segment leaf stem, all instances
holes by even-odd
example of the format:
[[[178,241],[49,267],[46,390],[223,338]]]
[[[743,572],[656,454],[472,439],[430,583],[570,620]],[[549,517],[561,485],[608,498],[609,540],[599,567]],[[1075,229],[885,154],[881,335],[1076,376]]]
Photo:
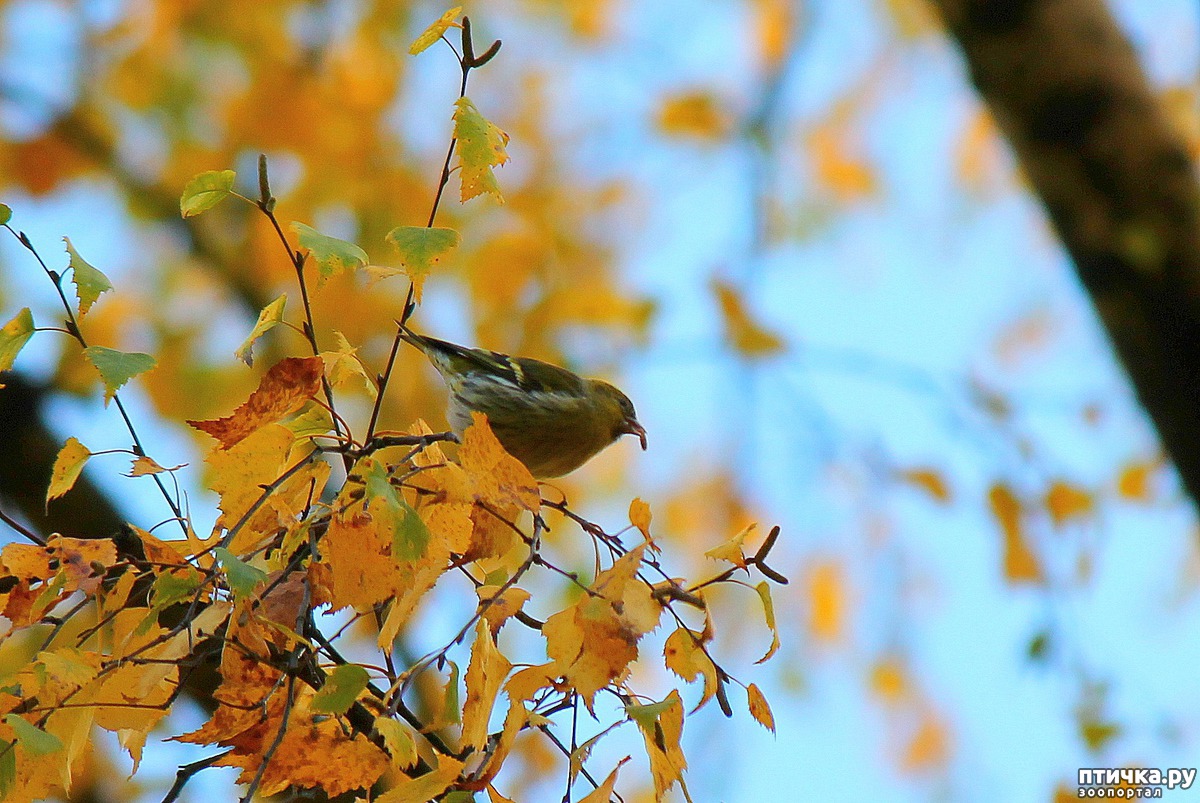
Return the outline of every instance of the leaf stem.
[[[78,321],[62,287],[63,274],[50,269],[25,233],[16,231],[7,222],[4,226],[34,257],[53,284],[67,315],[66,332],[73,337],[83,350],[89,347],[80,329]],[[114,391],[112,398],[133,442],[132,449],[137,456],[142,457],[147,455],[130,417],[121,399],[118,391]],[[178,503],[172,498],[165,485],[157,475],[153,475],[154,481],[186,536],[188,528]]]
[[[364,442],[371,442],[382,407],[382,402],[392,375],[401,340],[401,332],[415,309],[415,283],[410,280],[403,310],[384,371],[377,378],[377,393]],[[443,39],[454,53],[461,70],[461,78],[458,99],[465,98],[470,71],[474,68],[481,66],[493,58],[501,45],[498,39],[481,58],[474,58],[469,18],[463,17],[463,55],[459,53],[448,40]],[[452,134],[442,166],[436,191],[425,228],[432,228],[446,187],[452,173],[451,164],[458,139]]]

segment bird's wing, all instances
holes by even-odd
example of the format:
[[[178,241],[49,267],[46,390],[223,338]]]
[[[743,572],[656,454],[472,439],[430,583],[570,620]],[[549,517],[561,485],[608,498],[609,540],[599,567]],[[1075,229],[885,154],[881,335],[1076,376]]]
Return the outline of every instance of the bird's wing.
[[[581,394],[585,392],[584,380],[572,372],[557,366],[530,358],[515,358],[501,353],[480,349],[468,348],[413,332],[406,327],[403,332],[404,339],[421,349],[437,364],[443,362],[456,373],[463,375],[482,374],[507,383],[524,391],[537,391],[555,393]]]

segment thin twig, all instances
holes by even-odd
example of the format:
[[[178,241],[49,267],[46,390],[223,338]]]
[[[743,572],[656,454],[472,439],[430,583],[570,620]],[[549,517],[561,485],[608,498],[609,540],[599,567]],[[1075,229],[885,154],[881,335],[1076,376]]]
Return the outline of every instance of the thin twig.
[[[50,269],[25,233],[16,231],[7,223],[3,226],[32,254],[54,286],[67,316],[67,330],[84,350],[89,347],[81,331],[74,312],[62,286],[63,274]],[[118,392],[114,390],[111,396],[133,441],[133,451],[138,457],[148,456]],[[163,497],[180,523],[181,528],[186,536],[187,526],[183,519],[183,515],[177,503],[170,495],[160,477],[156,474],[152,476]]]

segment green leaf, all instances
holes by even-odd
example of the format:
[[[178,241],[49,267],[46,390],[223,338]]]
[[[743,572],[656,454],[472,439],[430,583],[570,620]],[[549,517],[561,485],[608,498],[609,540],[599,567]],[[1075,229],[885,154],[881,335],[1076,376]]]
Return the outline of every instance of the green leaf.
[[[643,705],[629,705],[625,706],[626,713],[643,727],[651,729],[662,714],[676,704],[675,699],[669,698],[660,702]]]
[[[427,526],[415,509],[401,498],[402,507],[398,514],[393,531],[392,554],[397,560],[414,561],[424,556],[430,537],[430,532]]]
[[[61,740],[56,736],[38,728],[17,714],[8,714],[5,718],[5,722],[14,730],[17,744],[31,755],[40,756],[56,752],[64,748]]]
[[[498,202],[503,203],[503,198],[492,167],[503,165],[508,159],[506,148],[509,138],[505,132],[482,116],[469,98],[462,97],[455,102],[456,110],[454,114],[454,136],[458,143],[458,164],[461,184],[460,201],[464,202],[484,193],[491,194]]]
[[[10,207],[0,202],[0,226],[7,224],[12,219],[12,212]]]
[[[181,215],[185,218],[199,214],[210,209],[226,198],[232,192],[237,174],[232,170],[208,171],[197,175],[186,185],[180,203]]]
[[[323,686],[313,697],[310,704],[310,710],[314,712],[339,715],[347,711],[366,687],[369,680],[368,672],[358,665],[346,664],[338,666],[329,673]]]
[[[252,348],[257,339],[283,321],[283,316],[287,298],[286,294],[283,294],[262,309],[254,328],[235,353],[236,357],[251,366],[253,361]]]
[[[11,369],[17,356],[34,331],[34,324],[30,310],[28,307],[22,309],[0,329],[0,372]]]
[[[258,585],[266,580],[266,573],[242,560],[229,550],[223,547],[219,547],[214,550],[214,554],[224,570],[229,586],[234,593],[236,597],[244,597],[252,593]]]
[[[410,55],[417,55],[438,41],[450,27],[461,27],[456,21],[462,10],[462,6],[457,6],[448,10],[436,21],[432,24],[419,36],[414,40],[409,49]]]
[[[172,571],[165,572],[156,578],[151,589],[152,608],[158,611],[191,597],[198,588],[202,578],[200,574],[194,570],[189,570],[186,574],[180,575]]]
[[[428,527],[414,508],[405,501],[399,492],[391,483],[386,466],[379,460],[372,458],[361,465],[360,471],[364,482],[364,508],[374,517],[378,517],[392,530],[392,555],[396,560],[415,561],[424,556],[430,537]]]
[[[69,257],[69,267],[72,271],[72,281],[76,287],[76,294],[79,302],[78,309],[81,316],[85,315],[101,293],[114,289],[105,274],[88,263],[79,255],[68,238],[63,238]]]
[[[771,658],[779,648],[780,642],[769,584],[764,579],[755,588],[760,598],[764,611],[765,620],[773,638],[766,654],[754,663],[761,664]]]
[[[16,752],[9,741],[0,740],[0,800],[8,799],[9,795],[15,788],[16,774]]]
[[[450,675],[446,687],[443,703],[442,722],[453,724],[461,722],[461,706],[459,702],[459,687],[460,669],[454,661],[447,661],[450,668]]]
[[[320,278],[319,283],[347,269],[363,268],[369,260],[365,251],[355,244],[323,234],[304,224],[297,222],[292,222],[289,227],[298,234],[301,247],[310,251],[313,260],[317,265]]]
[[[363,463],[362,474],[364,482],[364,507],[370,512],[375,513],[371,509],[373,501],[378,500],[392,510],[397,510],[402,502],[397,491],[390,483],[390,478],[386,467],[381,461],[374,457],[370,457]]]
[[[413,283],[417,300],[420,301],[424,279],[435,265],[456,248],[460,242],[460,235],[456,230],[445,228],[432,228],[404,226],[392,229],[385,238],[398,250],[404,271]]]
[[[84,349],[84,357],[98,370],[105,385],[105,406],[117,390],[135,376],[150,370],[156,366],[156,361],[152,356],[142,353],[127,353],[106,347],[92,346]]]

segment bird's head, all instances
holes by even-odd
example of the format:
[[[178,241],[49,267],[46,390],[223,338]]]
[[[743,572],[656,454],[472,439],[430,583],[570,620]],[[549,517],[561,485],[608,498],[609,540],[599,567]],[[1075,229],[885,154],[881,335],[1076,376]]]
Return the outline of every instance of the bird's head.
[[[590,389],[596,402],[612,423],[612,436],[614,440],[625,434],[638,436],[643,451],[647,448],[647,436],[644,428],[637,419],[635,408],[629,398],[621,391],[609,383],[599,380],[589,380]]]

